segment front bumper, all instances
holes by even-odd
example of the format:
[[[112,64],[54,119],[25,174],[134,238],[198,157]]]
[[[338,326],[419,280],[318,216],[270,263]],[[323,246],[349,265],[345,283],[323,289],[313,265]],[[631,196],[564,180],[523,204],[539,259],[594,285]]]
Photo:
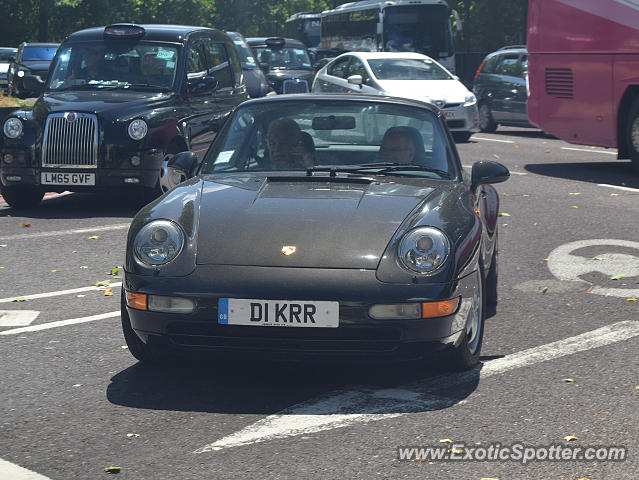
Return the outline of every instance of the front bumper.
[[[479,118],[477,104],[466,106],[462,105],[451,107],[445,107],[442,111],[450,131],[455,132],[469,132],[473,133],[479,131]]]
[[[374,270],[352,270],[268,268],[228,266],[199,266],[194,273],[186,277],[173,278],[149,277],[126,274],[124,287],[130,292],[185,297],[195,300],[197,307],[193,314],[179,314],[150,312],[126,307],[134,330],[143,342],[173,350],[199,350],[227,354],[256,354],[287,358],[291,356],[311,358],[323,357],[378,357],[399,360],[418,358],[460,342],[472,301],[477,288],[477,271],[451,284],[411,285],[385,284],[376,279]],[[335,328],[311,328],[251,326],[218,324],[218,298],[235,298],[340,301],[339,326]],[[372,304],[417,302],[448,299],[461,295],[460,307],[455,314],[439,318],[402,320],[374,320],[367,314]]]

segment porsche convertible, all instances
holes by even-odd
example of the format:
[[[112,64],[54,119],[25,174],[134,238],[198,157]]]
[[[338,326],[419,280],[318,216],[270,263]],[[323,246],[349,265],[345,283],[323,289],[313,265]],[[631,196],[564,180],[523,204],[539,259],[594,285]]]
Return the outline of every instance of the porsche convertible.
[[[177,153],[169,162],[173,174],[186,180],[138,212],[128,232],[121,314],[124,337],[133,356],[144,362],[156,362],[189,351],[279,359],[396,360],[443,357],[451,369],[470,369],[479,361],[487,309],[497,301],[497,222],[499,198],[493,185],[510,177],[507,168],[493,161],[477,161],[469,172],[464,169],[442,113],[433,105],[411,100],[386,97],[306,94],[255,99],[242,103],[228,119],[200,164],[192,152]]]

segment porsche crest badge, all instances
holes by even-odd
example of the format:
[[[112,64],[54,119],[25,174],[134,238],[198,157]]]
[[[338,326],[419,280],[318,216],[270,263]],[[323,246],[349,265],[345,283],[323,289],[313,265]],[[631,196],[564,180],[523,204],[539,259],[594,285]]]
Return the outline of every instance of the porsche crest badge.
[[[293,255],[296,251],[296,246],[292,245],[286,245],[282,247],[281,251],[284,255],[288,256]]]

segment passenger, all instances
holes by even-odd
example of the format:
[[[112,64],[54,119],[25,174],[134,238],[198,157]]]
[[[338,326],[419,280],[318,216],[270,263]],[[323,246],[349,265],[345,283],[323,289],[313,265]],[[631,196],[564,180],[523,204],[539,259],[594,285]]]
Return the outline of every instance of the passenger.
[[[407,131],[397,127],[392,127],[385,132],[379,151],[379,159],[383,161],[388,161],[400,164],[410,164],[414,162],[416,151],[416,147],[415,142],[411,134]]]
[[[314,165],[314,146],[312,137],[309,134],[302,132],[299,126],[293,119],[277,119],[270,124],[267,135],[267,141],[268,153],[272,168],[275,170],[280,170],[303,169]]]

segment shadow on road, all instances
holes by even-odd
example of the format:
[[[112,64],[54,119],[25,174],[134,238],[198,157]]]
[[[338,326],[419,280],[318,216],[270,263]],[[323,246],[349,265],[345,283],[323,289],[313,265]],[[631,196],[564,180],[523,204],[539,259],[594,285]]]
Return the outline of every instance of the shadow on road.
[[[539,175],[592,183],[639,188],[639,175],[633,170],[629,161],[618,161],[612,158],[611,161],[603,162],[559,163],[527,164],[524,168],[530,172]]]
[[[70,193],[58,196],[45,197],[39,206],[31,208],[18,210],[0,202],[0,217],[22,217],[44,219],[68,219],[91,218],[122,217],[133,217],[138,210],[148,203],[146,200],[116,192],[111,193]]]
[[[268,415],[288,410],[292,413],[327,415],[333,414],[402,413],[437,410],[455,405],[471,394],[477,387],[481,366],[464,373],[445,372],[423,363],[405,363],[390,365],[323,365],[294,362],[288,363],[240,363],[234,362],[195,364],[190,361],[185,364],[151,367],[138,363],[113,376],[106,392],[109,401],[114,404],[127,407],[160,410],[238,414],[242,413]]]

